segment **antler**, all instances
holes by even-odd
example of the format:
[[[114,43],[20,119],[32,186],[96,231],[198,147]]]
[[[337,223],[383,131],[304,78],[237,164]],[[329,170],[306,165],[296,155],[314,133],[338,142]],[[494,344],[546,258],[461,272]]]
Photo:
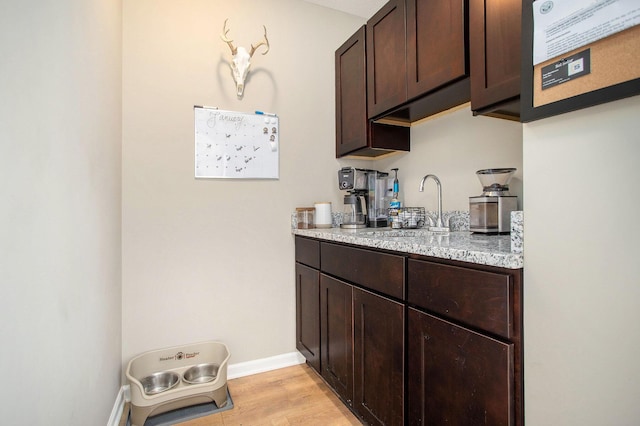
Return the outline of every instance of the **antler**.
[[[266,46],[266,50],[261,54],[264,55],[269,51],[270,47],[269,42],[267,36],[267,31],[265,26],[263,24],[264,32],[264,41],[262,41],[255,46],[252,43],[251,48],[251,49],[249,53],[251,58],[255,52],[259,47],[264,45]]]
[[[227,33],[230,31],[226,29],[228,18],[226,18],[224,23],[223,30],[223,34],[221,34],[221,39],[228,44],[231,50],[231,54],[235,56],[237,52],[237,48],[233,45],[233,40],[227,37]]]

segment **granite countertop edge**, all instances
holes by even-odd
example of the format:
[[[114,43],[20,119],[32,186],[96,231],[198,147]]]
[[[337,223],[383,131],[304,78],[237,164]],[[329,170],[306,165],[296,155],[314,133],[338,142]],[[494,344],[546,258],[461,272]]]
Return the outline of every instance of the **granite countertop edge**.
[[[424,232],[414,236],[396,236],[392,233],[384,230],[374,231],[370,228],[363,230],[346,230],[335,228],[292,229],[292,234],[328,241],[340,242],[365,247],[375,248],[399,252],[407,254],[414,254],[504,268],[509,269],[522,269],[524,263],[523,252],[511,252],[511,240],[509,235],[480,235],[465,231],[456,231],[443,234]]]

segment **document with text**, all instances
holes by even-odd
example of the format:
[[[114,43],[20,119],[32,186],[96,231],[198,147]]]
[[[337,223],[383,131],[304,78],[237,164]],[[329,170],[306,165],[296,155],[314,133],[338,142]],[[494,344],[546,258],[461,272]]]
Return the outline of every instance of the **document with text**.
[[[585,1],[567,0],[535,0],[533,4],[534,30],[533,63],[535,65],[629,28],[640,24],[640,0],[589,0]]]

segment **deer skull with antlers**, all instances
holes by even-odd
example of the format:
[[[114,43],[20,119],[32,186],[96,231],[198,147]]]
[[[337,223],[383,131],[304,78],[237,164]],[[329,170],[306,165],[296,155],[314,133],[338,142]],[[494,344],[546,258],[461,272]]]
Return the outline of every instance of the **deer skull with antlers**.
[[[221,38],[230,48],[233,59],[231,65],[234,80],[236,83],[237,95],[239,98],[243,96],[244,86],[245,79],[248,73],[250,65],[250,60],[257,49],[261,46],[267,46],[262,55],[264,55],[268,52],[270,48],[265,25],[264,27],[264,40],[255,45],[252,44],[249,52],[243,47],[234,47],[232,39],[229,39],[227,35],[229,31],[226,27],[228,19],[226,19],[223,28],[223,34],[221,34]]]

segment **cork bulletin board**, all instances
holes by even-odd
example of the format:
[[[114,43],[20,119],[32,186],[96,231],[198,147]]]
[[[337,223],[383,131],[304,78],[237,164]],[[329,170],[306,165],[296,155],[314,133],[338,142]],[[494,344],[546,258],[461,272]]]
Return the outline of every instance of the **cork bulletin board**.
[[[566,53],[557,58],[546,61],[534,67],[534,79],[533,83],[534,95],[533,107],[537,107],[625,82],[640,78],[640,25],[624,31]],[[542,68],[583,51],[590,50],[591,73],[585,76],[545,90],[542,89]]]
[[[567,2],[563,0],[523,0],[522,35],[522,53],[521,122],[528,122],[640,94],[640,0],[591,0],[587,2]],[[576,9],[562,16],[565,25],[559,20],[552,23],[557,27],[543,26],[545,7],[556,12],[560,7]],[[574,39],[593,35],[593,39],[578,44]],[[562,36],[566,36],[568,46],[562,46]]]

